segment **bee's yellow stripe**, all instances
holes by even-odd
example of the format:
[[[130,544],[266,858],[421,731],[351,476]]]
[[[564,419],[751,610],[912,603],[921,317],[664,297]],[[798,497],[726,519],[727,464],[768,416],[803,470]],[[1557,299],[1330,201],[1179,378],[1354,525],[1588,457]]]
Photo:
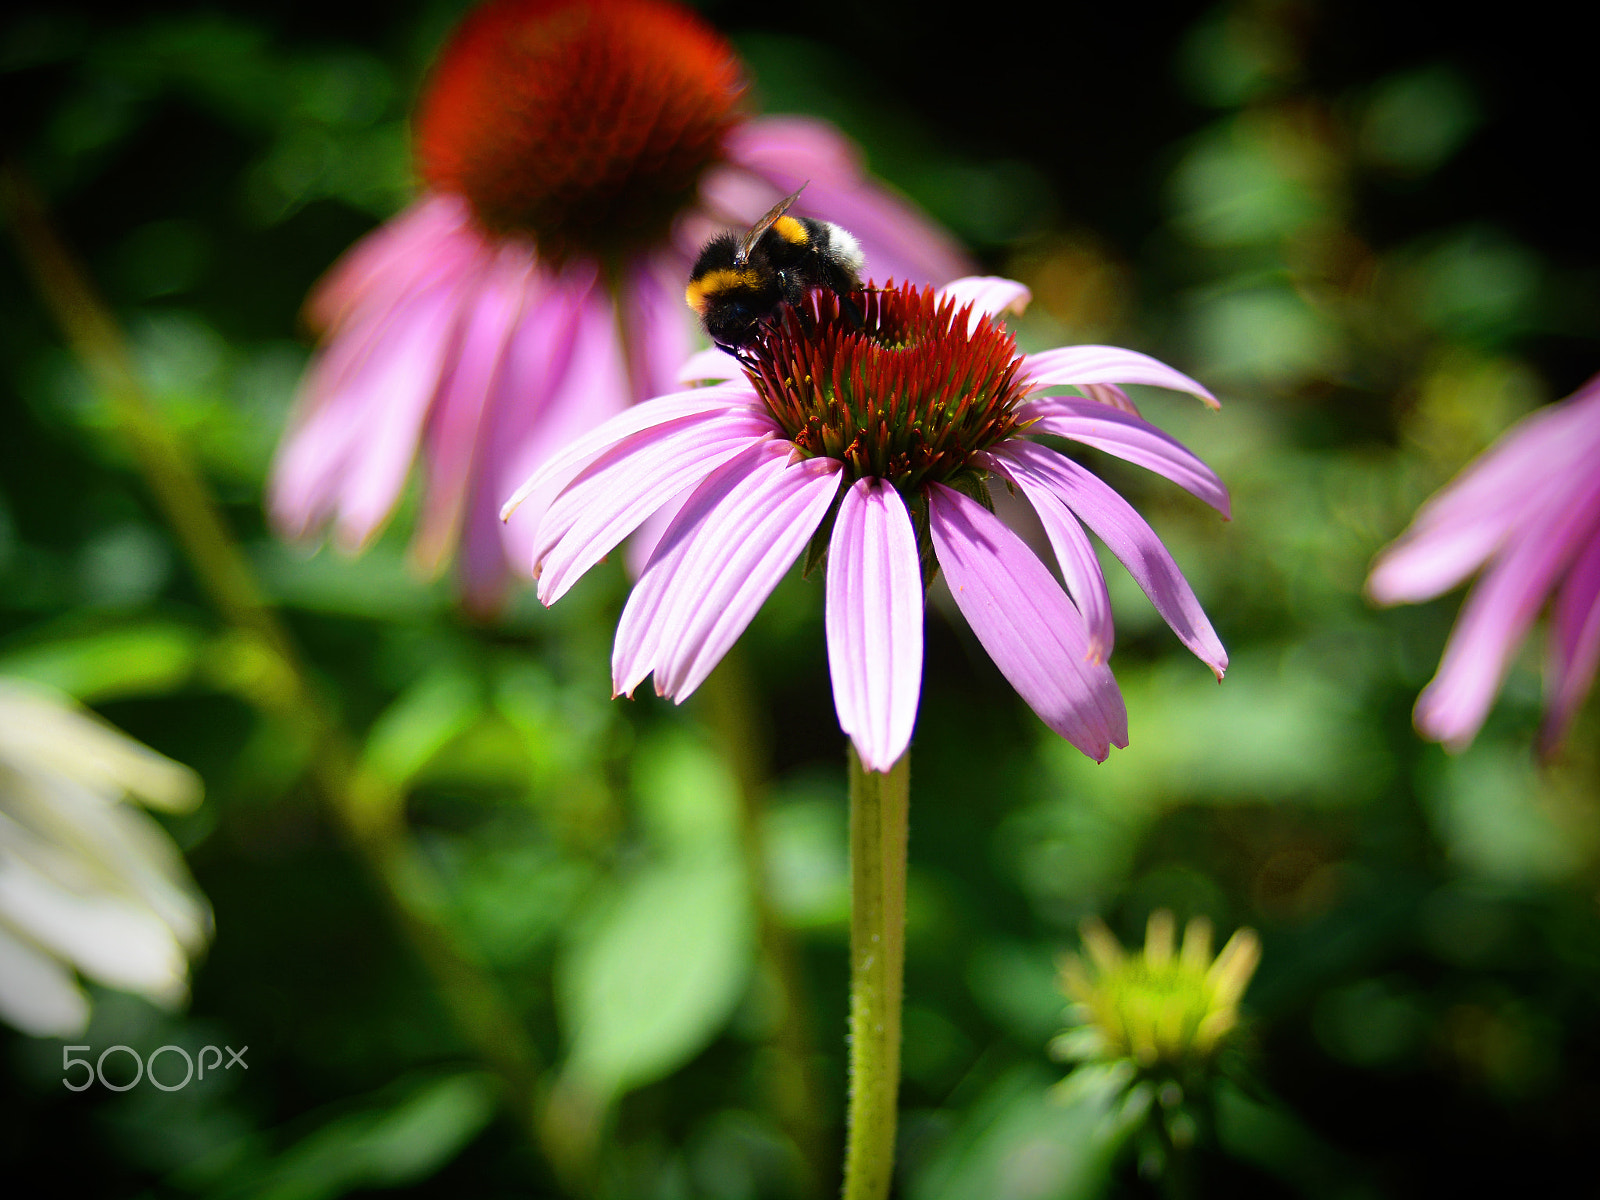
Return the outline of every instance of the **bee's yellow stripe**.
[[[804,224],[796,218],[785,215],[778,218],[771,227],[782,239],[794,245],[801,246],[806,245],[810,239]]]
[[[723,268],[711,271],[699,278],[691,280],[686,289],[685,296],[688,305],[697,313],[703,315],[712,297],[742,288],[757,288],[760,284],[760,277],[756,271]]]

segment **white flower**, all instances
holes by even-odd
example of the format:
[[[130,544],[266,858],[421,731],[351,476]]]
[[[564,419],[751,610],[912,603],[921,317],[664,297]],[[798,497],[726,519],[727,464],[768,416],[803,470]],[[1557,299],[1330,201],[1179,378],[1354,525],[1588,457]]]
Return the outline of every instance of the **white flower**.
[[[70,1036],[81,1032],[88,1020],[89,1002],[74,974],[173,1006],[188,996],[188,959],[205,945],[212,929],[211,909],[190,878],[173,841],[155,821],[123,800],[134,796],[150,807],[174,812],[190,810],[200,801],[201,784],[194,772],[140,744],[75,706],[72,701],[31,683],[0,677],[0,1017],[34,1036]]]

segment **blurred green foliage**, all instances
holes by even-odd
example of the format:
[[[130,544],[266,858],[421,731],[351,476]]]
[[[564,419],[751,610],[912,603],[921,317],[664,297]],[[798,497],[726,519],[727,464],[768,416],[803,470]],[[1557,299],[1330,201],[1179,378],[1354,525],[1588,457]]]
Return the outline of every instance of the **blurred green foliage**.
[[[1522,412],[1568,392],[1600,363],[1600,254],[1567,165],[1593,112],[1556,17],[1513,14],[1492,27],[1355,6],[1243,1],[1159,12],[1063,12],[1033,31],[1015,13],[943,29],[906,5],[822,6],[806,24],[713,5],[752,64],[766,109],[822,112],[859,138],[876,168],[966,237],[988,266],[1034,287],[1024,345],[1103,340],[1156,352],[1218,389],[1221,415],[1142,395],[1146,413],[1215,465],[1235,495],[1230,525],[1163,482],[1088,455],[1153,520],[1214,618],[1233,660],[1219,688],[1108,558],[1133,744],[1096,767],[1044,730],[936,602],[914,761],[901,1190],[917,1200],[1070,1197],[1143,1192],[1106,1094],[1055,1103],[1047,1042],[1065,1023],[1053,962],[1088,913],[1134,935],[1154,908],[1260,930],[1265,957],[1245,1004],[1255,1045],[1252,1086],[1218,1093],[1216,1139],[1195,1164],[1203,1194],[1398,1196],[1517,1186],[1577,1163],[1600,1111],[1597,712],[1591,703],[1559,764],[1536,770],[1537,646],[1516,667],[1483,735],[1456,758],[1414,737],[1408,708],[1435,665],[1457,601],[1378,613],[1359,594],[1368,562],[1424,498]],[[262,528],[260,486],[306,353],[295,312],[320,270],[410,193],[404,113],[454,6],[427,2],[332,13],[297,5],[116,10],[30,6],[0,19],[7,148],[37,181],[127,330],[143,381],[198,460],[372,776],[403,792],[418,904],[500,986],[574,1114],[599,1114],[596,1195],[669,1199],[803,1196],[806,1119],[831,1165],[841,1131],[847,920],[843,759],[824,667],[818,587],[789,579],[746,635],[762,850],[752,860],[739,772],[718,754],[709,705],[609,701],[609,642],[626,584],[614,565],[547,613],[524,593],[497,624],[470,623],[403,559],[408,513],[360,560],[275,545]],[[0,671],[53,683],[206,778],[205,809],[168,822],[215,907],[218,936],[182,1015],[101,991],[84,1044],[249,1044],[251,1067],[176,1093],[62,1090],[58,1046],[4,1033],[3,1153],[18,1178],[49,1172],[99,1195],[328,1197],[377,1188],[424,1194],[561,1194],[392,913],[311,797],[305,743],[248,704],[258,654],[211,613],[97,398],[11,256],[1,259],[4,435],[0,437]],[[793,941],[806,1011],[787,1013],[761,922]],[[817,1089],[805,1121],[783,1115],[796,1053]]]

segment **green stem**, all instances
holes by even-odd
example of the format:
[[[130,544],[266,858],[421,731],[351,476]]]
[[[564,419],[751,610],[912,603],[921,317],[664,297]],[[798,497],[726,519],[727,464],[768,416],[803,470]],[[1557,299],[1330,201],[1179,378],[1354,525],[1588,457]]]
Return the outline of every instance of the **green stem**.
[[[358,855],[438,989],[453,1018],[484,1061],[502,1077],[509,1106],[536,1138],[543,1095],[538,1053],[491,974],[460,951],[458,939],[434,915],[439,905],[430,899],[443,887],[415,852],[404,825],[402,793],[362,767],[351,741],[312,683],[283,624],[260,590],[206,483],[181,442],[165,424],[135,372],[123,334],[83,268],[57,235],[34,188],[17,165],[0,164],[0,212],[8,217],[20,255],[73,351],[103,394],[160,509],[176,535],[201,587],[223,618],[266,652],[267,667],[242,679],[257,708],[298,732],[313,748],[308,770],[340,833]]]
[[[888,1194],[892,1175],[896,1128],[903,982],[909,776],[909,752],[886,774],[866,771],[852,745],[850,749],[850,852],[852,881],[849,1117],[843,1200],[883,1200]]]

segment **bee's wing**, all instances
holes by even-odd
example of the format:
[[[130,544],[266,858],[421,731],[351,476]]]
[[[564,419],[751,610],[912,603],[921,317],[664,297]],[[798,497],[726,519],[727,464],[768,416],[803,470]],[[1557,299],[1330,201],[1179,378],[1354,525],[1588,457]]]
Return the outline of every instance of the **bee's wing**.
[[[780,200],[762,217],[756,222],[740,241],[736,255],[736,262],[741,264],[747,261],[749,254],[760,238],[793,204],[804,190],[806,184],[802,184],[800,188]]]

